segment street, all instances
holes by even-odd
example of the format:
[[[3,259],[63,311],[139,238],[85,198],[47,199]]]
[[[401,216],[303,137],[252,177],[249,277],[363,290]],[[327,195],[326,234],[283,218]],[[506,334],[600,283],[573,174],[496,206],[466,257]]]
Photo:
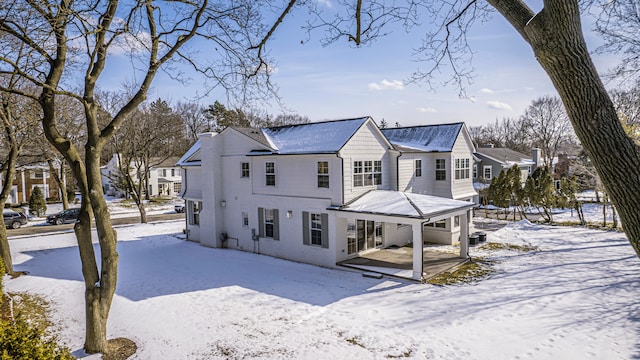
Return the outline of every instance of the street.
[[[17,229],[7,229],[7,236],[10,240],[13,237],[29,235],[34,235],[71,230],[73,229],[74,224],[65,224],[61,225],[28,226]],[[167,214],[147,215],[148,222],[152,222],[170,220],[185,219],[185,213],[169,213]],[[136,224],[140,222],[140,216],[131,216],[133,217],[115,218],[111,219],[113,225]]]

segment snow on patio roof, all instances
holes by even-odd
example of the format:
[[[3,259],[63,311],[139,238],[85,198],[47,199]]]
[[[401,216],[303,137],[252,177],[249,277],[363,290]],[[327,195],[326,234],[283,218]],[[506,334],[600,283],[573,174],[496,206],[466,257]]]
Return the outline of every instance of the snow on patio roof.
[[[368,117],[352,119],[332,121],[285,126],[261,129],[265,136],[274,149],[277,149],[279,154],[303,154],[326,153],[337,153],[361,126],[367,121]]]
[[[367,193],[345,205],[330,209],[349,212],[375,214],[380,215],[426,219],[463,209],[470,209],[475,205],[469,202],[434,196],[387,190],[375,190]]]
[[[409,151],[444,152],[448,152],[452,151],[454,144],[464,123],[454,123],[448,124],[393,128],[387,128],[382,130],[383,133],[392,144],[402,150]]]

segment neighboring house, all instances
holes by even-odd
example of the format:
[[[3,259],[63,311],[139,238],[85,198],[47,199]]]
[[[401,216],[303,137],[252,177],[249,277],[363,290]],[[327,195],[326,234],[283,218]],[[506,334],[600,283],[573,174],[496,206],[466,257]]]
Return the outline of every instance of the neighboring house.
[[[521,153],[507,148],[496,148],[490,146],[478,147],[476,150],[475,156],[477,160],[473,167],[473,178],[476,188],[490,184],[492,179],[515,165],[519,167],[521,174],[521,179],[524,184],[528,176],[532,174],[541,163],[541,150],[537,148],[533,149],[530,156]]]
[[[150,163],[148,185],[148,189],[150,197],[176,197],[180,193],[182,185],[182,179],[179,167],[175,165],[178,159],[176,156],[164,159],[158,158],[151,158]],[[103,188],[106,195],[118,197],[122,197],[126,196],[126,190],[119,187],[117,183],[117,179],[120,173],[119,157],[115,153],[108,163],[101,168]],[[130,166],[132,170],[132,178],[134,182],[138,183],[138,177],[135,170],[136,165],[133,161]]]
[[[474,195],[471,180],[468,174],[473,148],[464,123],[454,124],[446,131],[448,140],[432,149],[428,138],[405,138],[401,133],[387,135],[395,140],[390,141],[369,117],[261,129],[228,127],[220,133],[202,133],[197,143],[177,162],[183,169],[183,187],[181,196],[186,200],[186,233],[188,239],[210,247],[225,247],[329,267],[362,254],[395,245],[413,244],[413,279],[422,278],[423,242],[460,243],[460,257],[467,257],[471,202],[456,199],[468,200]],[[453,166],[459,158],[467,166],[457,169]]]
[[[59,199],[60,197],[58,184],[50,173],[48,164],[44,163],[37,163],[39,164],[21,165],[16,166],[16,173],[11,190],[7,199],[7,203],[14,204],[27,203],[30,198],[34,187],[40,187],[45,199]],[[1,185],[4,178],[0,178],[0,185]]]

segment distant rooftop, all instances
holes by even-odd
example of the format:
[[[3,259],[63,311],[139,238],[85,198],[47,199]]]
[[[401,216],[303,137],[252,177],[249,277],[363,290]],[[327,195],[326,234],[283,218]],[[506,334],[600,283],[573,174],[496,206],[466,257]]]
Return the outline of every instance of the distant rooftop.
[[[387,138],[398,150],[405,151],[445,152],[451,152],[455,142],[462,128],[463,123],[453,123],[451,124],[431,125],[408,127],[382,129],[383,133]]]
[[[523,154],[514,150],[506,148],[480,147],[476,149],[476,154],[482,155],[499,162],[506,163],[533,163],[531,156]]]

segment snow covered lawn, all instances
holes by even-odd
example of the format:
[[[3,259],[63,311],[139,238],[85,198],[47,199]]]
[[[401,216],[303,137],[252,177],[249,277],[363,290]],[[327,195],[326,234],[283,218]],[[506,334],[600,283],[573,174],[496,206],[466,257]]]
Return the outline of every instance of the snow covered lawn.
[[[573,228],[532,225],[527,222],[514,223],[489,234],[488,241],[537,246],[537,251],[471,249],[471,255],[496,260],[496,274],[475,284],[441,287],[388,278],[380,280],[362,277],[360,273],[327,269],[234,250],[206,248],[180,239],[183,221],[118,227],[120,262],[119,282],[109,321],[109,337],[128,337],[138,344],[136,359],[383,359],[388,358],[451,359],[627,359],[640,357],[640,262],[622,233]],[[10,241],[16,270],[25,270],[31,274],[15,279],[5,278],[6,291],[38,293],[52,302],[52,321],[58,325],[57,334],[80,358],[99,359],[99,355],[86,356],[81,350],[84,338],[83,286],[78,253],[72,233]]]

